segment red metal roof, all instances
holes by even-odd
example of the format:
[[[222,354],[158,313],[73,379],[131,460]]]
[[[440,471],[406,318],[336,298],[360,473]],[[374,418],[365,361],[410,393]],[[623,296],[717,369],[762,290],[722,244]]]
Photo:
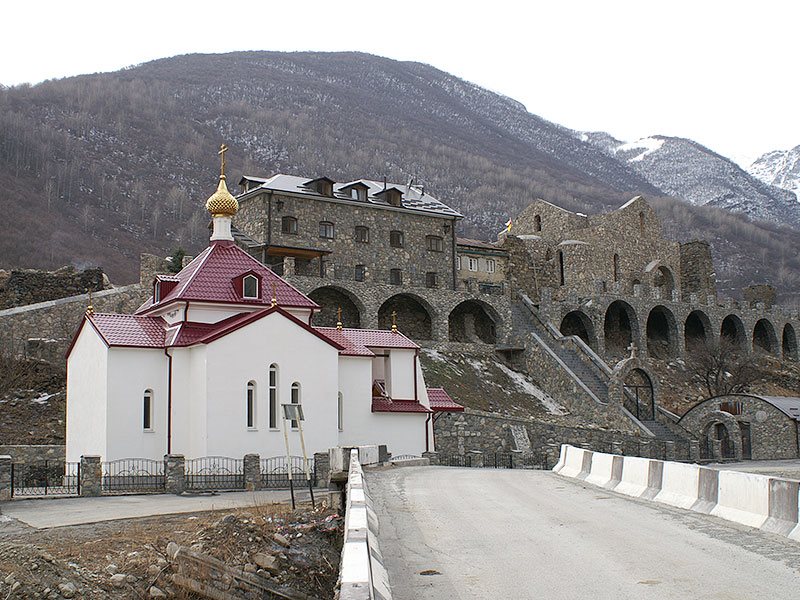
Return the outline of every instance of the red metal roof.
[[[157,303],[147,302],[138,309],[137,313],[149,312],[156,308],[175,301],[195,301],[270,306],[274,288],[275,297],[279,306],[287,307],[320,308],[317,304],[281,278],[232,242],[218,241],[213,243],[174,277],[179,283]],[[233,280],[250,271],[260,277],[259,299],[243,298],[236,290]]]
[[[349,330],[326,327],[315,327],[316,330],[330,339],[341,345],[344,349],[339,352],[343,355],[373,357],[374,353],[364,346],[353,342],[346,332]]]
[[[431,409],[435,412],[463,412],[465,407],[455,402],[443,388],[427,388],[428,397]]]
[[[413,400],[393,400],[383,397],[373,397],[372,402],[372,412],[388,412],[411,413],[430,413],[432,411],[418,402]]]
[[[319,331],[346,348],[340,354],[355,356],[374,356],[369,347],[378,348],[419,349],[418,345],[399,332],[395,333],[385,330],[357,329],[344,328],[340,329],[328,327],[315,327]]]
[[[149,348],[157,348],[164,347],[166,322],[159,317],[154,317],[120,314],[108,314],[96,313],[86,317],[103,339],[108,346],[125,346]]]

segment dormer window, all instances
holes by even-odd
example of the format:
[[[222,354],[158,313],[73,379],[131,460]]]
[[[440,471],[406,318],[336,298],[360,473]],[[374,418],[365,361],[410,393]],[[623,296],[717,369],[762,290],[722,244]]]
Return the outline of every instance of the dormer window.
[[[259,282],[258,278],[253,275],[248,275],[243,278],[243,298],[255,299],[259,298]]]
[[[375,194],[375,196],[387,202],[389,205],[397,207],[402,207],[402,192],[396,188],[392,187],[394,188],[389,188]]]
[[[322,177],[320,178],[314,179],[306,183],[305,186],[315,191],[322,196],[333,197],[333,189],[334,181],[326,177]]]

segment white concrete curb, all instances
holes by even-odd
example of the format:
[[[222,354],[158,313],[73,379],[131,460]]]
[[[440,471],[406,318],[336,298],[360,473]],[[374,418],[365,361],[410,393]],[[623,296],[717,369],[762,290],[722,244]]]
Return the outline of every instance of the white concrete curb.
[[[800,482],[735,471],[720,471],[697,465],[598,453],[563,444],[559,461],[553,470],[563,476],[579,479],[629,496],[652,500],[696,512],[715,515],[721,518],[781,535],[800,541]]]
[[[338,599],[343,600],[392,600],[392,595],[378,540],[378,520],[373,508],[357,449],[353,449],[350,456],[349,473],[346,491],[347,499],[346,506],[344,540],[340,573]]]

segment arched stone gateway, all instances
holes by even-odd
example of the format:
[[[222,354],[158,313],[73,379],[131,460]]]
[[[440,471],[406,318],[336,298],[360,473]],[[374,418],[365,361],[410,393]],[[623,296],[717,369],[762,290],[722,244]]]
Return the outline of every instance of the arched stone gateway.
[[[576,336],[580,338],[589,346],[597,352],[597,340],[592,321],[585,313],[579,310],[575,310],[568,313],[563,318],[559,329],[562,335],[567,336]]]
[[[714,411],[707,415],[700,442],[700,459],[731,459],[735,458],[741,460],[742,456],[742,443],[741,430],[736,419],[729,414],[721,411]]]
[[[754,351],[763,351],[772,354],[777,354],[778,348],[777,336],[773,325],[768,319],[760,319],[755,325],[752,338]]]
[[[397,312],[396,318],[398,329],[409,338],[416,340],[433,340],[432,321],[434,310],[427,302],[418,296],[402,292],[391,297],[382,304],[378,312],[378,325],[380,329],[390,329],[392,324],[392,313]]]
[[[449,340],[455,342],[481,342],[493,345],[497,340],[497,325],[500,319],[495,310],[490,306],[478,300],[467,300],[457,305],[450,313],[448,318]]]
[[[661,297],[665,299],[671,299],[673,290],[675,289],[675,279],[670,269],[664,266],[660,266],[653,275],[653,287],[661,290]]]
[[[708,346],[710,341],[709,337],[711,333],[711,325],[709,317],[703,312],[699,310],[694,310],[688,316],[685,322],[684,327],[685,348],[689,353]]]
[[[639,339],[639,328],[638,321],[635,311],[631,305],[621,300],[616,300],[608,306],[605,315],[604,326],[605,351],[608,356],[620,358],[628,353],[628,348],[632,342]]]
[[[609,401],[622,406],[635,417],[641,421],[652,421],[656,419],[656,399],[658,395],[658,382],[650,375],[649,362],[640,358],[636,352],[632,356],[621,361],[616,365],[611,375],[609,386]]]
[[[794,327],[788,322],[784,327],[782,335],[782,349],[784,358],[788,358],[796,361],[798,358],[796,333]]]
[[[653,358],[662,359],[672,357],[678,353],[677,332],[677,322],[672,312],[664,306],[659,305],[653,308],[648,315],[646,326],[647,348],[648,355]]]
[[[359,299],[350,292],[344,289],[332,286],[318,288],[309,293],[309,297],[323,308],[314,316],[312,323],[317,326],[330,327],[336,326],[338,319],[337,311],[340,307],[342,311],[342,322],[344,327],[357,328],[361,327],[361,316],[364,309]]]
[[[742,350],[746,350],[746,337],[744,325],[742,321],[738,316],[732,314],[725,317],[722,322],[720,332],[721,339],[724,340]]]

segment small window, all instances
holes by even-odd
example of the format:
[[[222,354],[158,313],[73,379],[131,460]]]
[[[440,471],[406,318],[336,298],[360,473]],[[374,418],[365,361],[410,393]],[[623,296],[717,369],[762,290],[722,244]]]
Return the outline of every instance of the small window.
[[[390,274],[389,283],[393,285],[401,285],[403,277],[402,276],[402,270],[396,268],[394,269],[390,269]]]
[[[343,431],[343,396],[340,391],[338,394],[338,404],[337,417],[338,429],[340,432]]]
[[[363,243],[369,243],[369,228],[362,226],[356,226],[355,231],[354,238],[356,242]]]
[[[478,270],[478,259],[476,258],[469,257],[468,260],[468,270],[473,272],[477,272]]]
[[[351,197],[356,200],[362,201],[366,201],[366,189],[360,187],[355,187],[351,189]]]
[[[259,298],[258,278],[253,275],[248,275],[243,278],[243,298]]]
[[[404,236],[402,231],[396,230],[392,230],[390,233],[390,246],[393,247],[400,248],[404,247]]]
[[[436,236],[426,236],[426,244],[427,250],[437,252],[443,252],[443,238]]]
[[[284,216],[281,220],[281,233],[295,235],[298,233],[298,224],[297,219],[291,216]]]
[[[359,265],[355,265],[354,272],[354,280],[362,283],[365,279],[366,270],[366,266],[362,264],[357,264]]]
[[[301,404],[301,387],[298,382],[294,382],[291,387],[291,404]],[[297,420],[293,419],[291,421],[291,429],[298,429],[298,424]]]
[[[613,258],[613,281],[616,282],[619,280],[619,255],[614,253]]]
[[[256,385],[254,381],[249,381],[247,384],[246,399],[246,424],[248,429],[255,429],[255,425],[256,421],[255,417],[256,405]]]
[[[639,216],[639,225],[640,233],[644,234],[645,230],[645,213],[640,211]]]
[[[461,270],[461,258],[462,257],[458,256],[456,258],[456,270]]]
[[[319,237],[326,239],[334,239],[334,223],[326,221],[319,222]]]
[[[558,254],[559,281],[559,286],[565,286],[565,271],[564,256],[563,252],[559,249]]]
[[[272,364],[269,368],[269,429],[277,429],[278,415],[278,368],[276,364]]]
[[[534,231],[539,232],[541,232],[542,228],[541,221],[541,216],[539,215],[535,215],[534,220]]]
[[[144,391],[143,400],[143,429],[146,431],[153,431],[153,391],[149,389]]]
[[[435,272],[427,272],[425,280],[427,288],[434,288],[438,287],[438,274]]]
[[[487,273],[495,273],[496,269],[496,264],[494,259],[486,259],[486,265]]]

